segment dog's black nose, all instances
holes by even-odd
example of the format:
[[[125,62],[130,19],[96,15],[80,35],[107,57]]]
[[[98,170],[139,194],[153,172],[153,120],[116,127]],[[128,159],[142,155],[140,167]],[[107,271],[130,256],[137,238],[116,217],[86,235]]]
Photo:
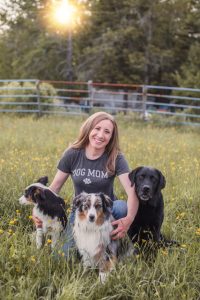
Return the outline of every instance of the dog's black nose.
[[[148,194],[150,190],[150,187],[148,186],[144,186],[143,188],[143,192],[144,194]]]
[[[95,218],[95,216],[93,215],[89,215],[89,220],[90,222],[94,222]]]

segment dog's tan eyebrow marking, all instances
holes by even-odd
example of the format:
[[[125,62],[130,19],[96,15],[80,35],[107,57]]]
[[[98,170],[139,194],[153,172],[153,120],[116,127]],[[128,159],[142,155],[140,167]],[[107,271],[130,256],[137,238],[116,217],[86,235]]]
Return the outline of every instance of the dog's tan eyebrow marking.
[[[91,206],[91,200],[90,199],[86,199],[83,203],[84,207],[85,205],[89,207]]]
[[[34,195],[37,195],[41,193],[41,189],[37,188],[34,192]]]
[[[97,206],[101,206],[102,208],[102,202],[100,198],[97,198],[94,204],[95,208]]]

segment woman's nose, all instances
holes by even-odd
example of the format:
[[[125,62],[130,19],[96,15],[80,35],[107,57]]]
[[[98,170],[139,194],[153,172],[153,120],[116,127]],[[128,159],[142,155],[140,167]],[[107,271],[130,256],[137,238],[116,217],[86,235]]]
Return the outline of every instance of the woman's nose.
[[[103,137],[104,135],[103,131],[100,130],[98,133],[98,137]]]

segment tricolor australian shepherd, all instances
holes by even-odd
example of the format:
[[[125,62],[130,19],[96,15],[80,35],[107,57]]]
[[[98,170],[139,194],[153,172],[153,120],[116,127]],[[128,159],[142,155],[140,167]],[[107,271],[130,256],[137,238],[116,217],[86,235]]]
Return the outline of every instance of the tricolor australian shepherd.
[[[65,204],[64,200],[55,193],[50,190],[46,185],[48,181],[48,177],[41,177],[37,182],[30,185],[26,188],[23,196],[19,200],[20,204],[26,205],[30,204],[34,205],[33,212],[34,216],[39,218],[42,222],[42,228],[36,228],[36,243],[38,250],[42,247],[44,243],[44,238],[48,231],[50,233],[52,242],[50,247],[54,248],[60,236],[60,234],[65,228],[67,224],[67,219],[65,211]]]
[[[113,229],[111,222],[114,220],[111,214],[112,202],[110,198],[106,195],[102,193],[96,194],[88,194],[84,192],[74,198],[73,203],[73,209],[75,213],[75,219],[73,231],[75,241],[80,254],[82,257],[83,263],[85,267],[99,267],[99,275],[101,283],[105,282],[107,276],[109,271],[111,271],[115,264],[117,259],[117,248],[118,242],[111,240],[110,234]]]

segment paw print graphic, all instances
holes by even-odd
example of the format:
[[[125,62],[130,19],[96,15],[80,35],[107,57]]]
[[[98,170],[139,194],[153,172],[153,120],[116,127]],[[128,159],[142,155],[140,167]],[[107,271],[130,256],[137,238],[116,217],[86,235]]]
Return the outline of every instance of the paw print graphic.
[[[91,184],[91,180],[87,178],[86,178],[82,181],[86,184]]]

